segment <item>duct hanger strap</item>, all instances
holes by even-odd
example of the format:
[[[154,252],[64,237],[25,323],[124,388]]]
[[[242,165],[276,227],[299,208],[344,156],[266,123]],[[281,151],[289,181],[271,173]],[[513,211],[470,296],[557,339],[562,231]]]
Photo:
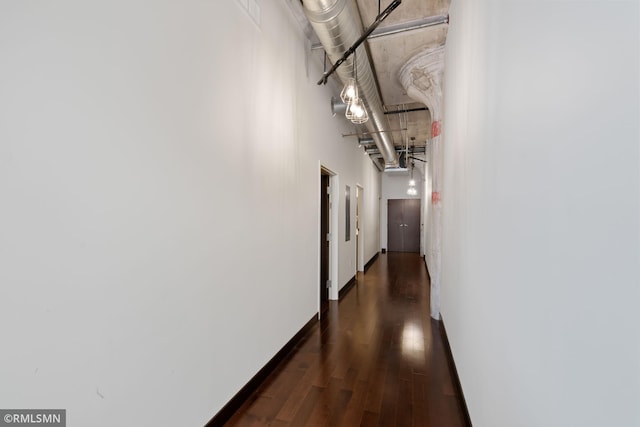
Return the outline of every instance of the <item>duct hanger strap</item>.
[[[397,110],[389,111],[385,111],[384,114],[387,115],[401,114],[405,113],[421,111],[428,111],[428,107],[421,107],[417,108],[414,108]]]
[[[335,71],[350,55],[354,53],[357,48],[377,27],[382,21],[388,17],[390,13],[394,10],[401,4],[402,0],[394,0],[383,12],[378,15],[376,19],[366,30],[353,44],[333,66],[330,70],[323,73],[323,77],[316,83],[319,85],[327,84],[328,79]]]

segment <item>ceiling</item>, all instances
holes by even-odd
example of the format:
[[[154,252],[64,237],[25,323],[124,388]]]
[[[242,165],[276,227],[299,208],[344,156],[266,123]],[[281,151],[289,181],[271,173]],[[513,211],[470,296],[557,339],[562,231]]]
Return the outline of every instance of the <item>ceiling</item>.
[[[407,95],[400,82],[399,75],[400,70],[411,58],[422,52],[445,44],[448,27],[448,13],[450,0],[403,0],[400,4],[378,27],[367,40],[371,60],[389,125],[387,129],[392,130],[391,135],[394,144],[399,150],[407,144],[416,147],[415,152],[423,152],[427,140],[430,136],[430,113],[424,110],[395,114],[393,112],[426,108],[423,104],[417,103]],[[366,29],[374,22],[379,13],[392,3],[392,0],[356,0],[363,25]],[[298,4],[299,10],[296,14],[303,25],[315,51],[322,55],[322,47]],[[376,145],[365,145],[365,149],[371,154],[374,159],[378,158]],[[366,137],[366,130],[363,125],[354,126],[354,132]]]

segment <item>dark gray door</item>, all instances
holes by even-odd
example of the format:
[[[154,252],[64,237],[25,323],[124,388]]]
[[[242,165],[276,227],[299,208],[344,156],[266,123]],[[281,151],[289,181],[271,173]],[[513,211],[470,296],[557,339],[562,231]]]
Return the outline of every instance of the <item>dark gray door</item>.
[[[420,199],[389,199],[388,204],[388,250],[402,252],[420,252]]]

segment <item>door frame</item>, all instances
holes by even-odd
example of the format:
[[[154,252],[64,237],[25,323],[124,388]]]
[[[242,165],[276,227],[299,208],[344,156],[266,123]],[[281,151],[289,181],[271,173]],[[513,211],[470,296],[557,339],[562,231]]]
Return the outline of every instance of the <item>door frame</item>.
[[[363,207],[364,189],[362,185],[356,183],[356,271],[364,271],[365,262],[364,249],[364,237],[363,228],[364,222]]]
[[[319,283],[317,287],[318,315],[321,316],[321,305],[320,282],[322,264],[320,248],[323,240],[321,224],[321,199],[322,175],[325,174],[329,175],[330,194],[329,219],[329,231],[331,238],[329,249],[329,279],[331,282],[331,287],[329,291],[329,300],[338,300],[338,244],[339,240],[338,225],[338,214],[340,206],[339,189],[339,175],[319,161],[319,168],[317,177],[318,217],[317,232],[318,238],[318,264],[317,275]]]

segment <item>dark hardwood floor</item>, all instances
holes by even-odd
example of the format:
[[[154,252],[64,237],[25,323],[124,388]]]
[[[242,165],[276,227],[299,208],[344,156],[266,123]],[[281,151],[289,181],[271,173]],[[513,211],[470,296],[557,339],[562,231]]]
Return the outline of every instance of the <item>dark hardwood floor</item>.
[[[439,323],[429,318],[429,281],[424,262],[417,253],[388,253],[380,256],[365,274],[359,273],[356,284],[339,303],[332,301],[325,317],[311,329],[307,335],[225,425],[230,426],[387,426],[454,427],[467,425],[448,363]]]

